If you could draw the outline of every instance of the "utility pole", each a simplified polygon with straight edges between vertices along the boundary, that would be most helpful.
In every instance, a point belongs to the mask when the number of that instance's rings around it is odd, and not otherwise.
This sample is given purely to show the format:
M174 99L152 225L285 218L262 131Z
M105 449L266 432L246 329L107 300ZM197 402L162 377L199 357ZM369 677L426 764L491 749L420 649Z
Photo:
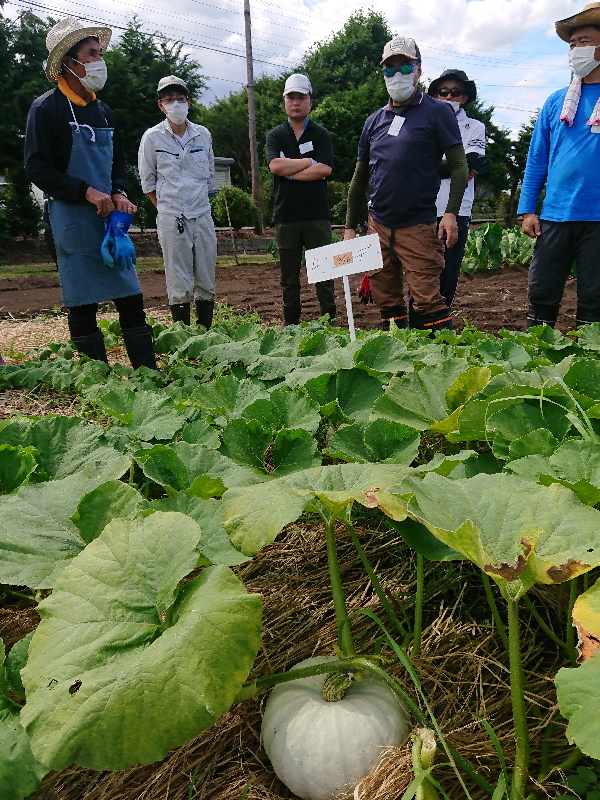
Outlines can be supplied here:
M261 199L256 130L256 120L252 47L250 5L249 0L244 0L245 41L246 45L247 88L249 126L249 139L251 163L252 193L254 201L258 208L258 215L255 230L258 235L262 234L263 226L262 222Z

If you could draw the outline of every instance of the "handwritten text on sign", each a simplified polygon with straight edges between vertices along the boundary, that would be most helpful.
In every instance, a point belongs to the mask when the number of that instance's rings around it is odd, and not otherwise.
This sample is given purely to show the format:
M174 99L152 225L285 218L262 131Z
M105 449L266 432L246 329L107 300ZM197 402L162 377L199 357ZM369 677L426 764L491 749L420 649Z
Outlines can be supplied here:
M381 269L383 268L379 239L377 234L370 235L340 242L306 251L307 278L309 283L313 283L357 273Z

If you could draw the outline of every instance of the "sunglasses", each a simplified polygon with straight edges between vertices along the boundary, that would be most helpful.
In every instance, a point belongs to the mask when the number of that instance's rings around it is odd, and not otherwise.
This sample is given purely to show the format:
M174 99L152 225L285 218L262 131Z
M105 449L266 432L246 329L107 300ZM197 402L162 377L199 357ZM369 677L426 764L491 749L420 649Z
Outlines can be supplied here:
M452 96L450 97L456 98L461 96L466 93L462 89L456 88L449 89L447 88L442 88L437 91L437 95L443 97Z
M398 72L404 75L408 75L414 72L418 66L416 62L411 64L404 64L400 66L396 67L385 67L383 70L384 76L390 78L394 76Z

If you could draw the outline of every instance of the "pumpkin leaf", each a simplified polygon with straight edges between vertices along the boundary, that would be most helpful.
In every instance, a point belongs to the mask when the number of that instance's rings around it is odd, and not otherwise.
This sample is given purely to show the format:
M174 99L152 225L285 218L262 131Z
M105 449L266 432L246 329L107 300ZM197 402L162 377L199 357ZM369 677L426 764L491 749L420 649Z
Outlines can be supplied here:
M82 497L97 487L101 481L97 478L89 478L83 469L81 472L62 479L23 486L16 492L0 498L0 547L2 554L0 561L0 583L28 586L32 588L51 588L65 565L85 547L85 543L71 519Z
M120 481L107 481L83 496L79 502L76 510L71 519L78 529L82 539L87 544L97 537L108 523L114 518L132 519L143 509L147 506L147 502L136 489Z
M195 445L184 442L176 442L169 445L156 445L150 448L135 452L135 459L147 477L174 492L189 489L202 476L207 475L214 479L222 480L225 486L245 485L260 481L261 477L245 467L239 465L226 456L211 448L200 445Z
M425 430L434 424L446 419L455 408L451 405L454 400L468 391L464 386L453 391L449 402L447 394L461 374L468 368L466 359L454 358L437 365L425 366L419 371L392 378L383 396L376 400L372 407L371 420L383 418L412 427L417 430ZM479 385L476 379L473 386Z
M5 662L4 644L0 638L0 795L3 800L22 800L38 788L48 769L37 761L32 753L29 739L19 720L20 707L10 699L8 694L9 686Z
M218 499L197 497L188 492L181 492L169 497L153 501L149 507L153 509L166 512L176 511L185 514L193 519L200 527L202 533L198 549L212 564L222 564L230 566L236 566L249 560L247 556L234 548L222 524L222 503Z
M550 455L527 456L507 464L506 470L520 477L537 481L547 486L555 482L570 488L584 504L592 506L600 502L600 454L596 444L579 440L568 440L557 446Z
M242 414L243 418L257 422L263 429L274 433L283 429L302 429L311 434L315 433L320 423L319 406L299 390L293 391L277 389L272 392L269 399L258 399L245 408Z
M209 567L179 589L180 583L198 561L197 544L202 535L197 524L184 514L157 512L144 520L114 520L65 570L51 595L38 606L42 620L31 641L28 663L22 673L28 700L20 715L37 758L53 769L61 769L72 763L98 770L123 770L135 764L150 764L207 728L228 709L248 673L259 646L261 620L259 595L248 593L227 566Z
M585 572L600 563L600 512L581 504L570 490L557 484L547 487L521 480L505 474L480 475L467 479L447 479L431 472L419 483L413 483L415 495L408 507L410 514L425 525L436 537L471 560L498 581L520 581L520 594L534 583L559 583Z
M27 482L29 478L36 469L37 463L35 456L35 448L31 447L27 447L13 446L8 444L4 444L0 446L0 494L8 494L16 490L23 484Z
M596 655L586 660L577 668L561 668L555 676L558 704L562 715L569 721L566 731L566 736L570 744L575 743L584 754L593 758L600 758L600 656Z
M368 508L378 508L393 519L404 519L406 515L406 502L402 497L390 494L385 490L392 486L397 487L412 472L410 468L399 465L349 464L339 464L299 471L258 485L228 489L223 498L223 524L235 547L250 556L255 555L264 545L272 543L284 526L296 520L308 505L316 499L334 506L355 501Z

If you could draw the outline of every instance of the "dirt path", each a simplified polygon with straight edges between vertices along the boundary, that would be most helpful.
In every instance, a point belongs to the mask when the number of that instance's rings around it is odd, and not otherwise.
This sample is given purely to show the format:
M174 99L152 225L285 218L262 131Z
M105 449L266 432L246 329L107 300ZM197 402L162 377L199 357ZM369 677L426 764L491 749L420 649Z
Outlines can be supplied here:
M522 329L527 309L527 268L517 268L479 272L471 276L461 276L454 310L458 316L457 327L462 327L461 316L481 330L494 333L501 328ZM278 263L263 263L217 268L217 294L220 299L226 299L235 310L255 310L265 322L280 319L281 307ZM36 276L0 280L0 318L19 317L47 312L62 305L58 274L50 276ZM147 309L166 309L167 303L163 271L158 270L140 273L140 279ZM365 329L376 328L379 316L378 311L373 305L364 306L359 303L356 292L362 276L357 275L350 278L354 314L357 327ZM558 327L564 332L573 328L576 302L575 281L571 279L568 283ZM308 285L303 277L303 319L316 319L320 314L313 287ZM342 283L340 279L335 283L340 325L347 325Z

